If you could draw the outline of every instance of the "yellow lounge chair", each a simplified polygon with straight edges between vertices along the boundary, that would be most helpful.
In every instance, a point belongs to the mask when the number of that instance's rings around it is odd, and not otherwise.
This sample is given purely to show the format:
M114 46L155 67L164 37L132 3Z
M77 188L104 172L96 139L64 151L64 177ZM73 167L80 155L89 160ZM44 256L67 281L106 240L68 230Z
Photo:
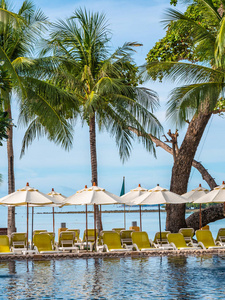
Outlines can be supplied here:
M152 247L149 240L147 232L143 231L141 232L137 231L133 231L131 235L133 244L133 247L138 251L144 251L155 250L159 250L159 248Z
M33 240L36 252L43 253L57 253L57 251L53 250L52 241L52 240L51 236L47 233L43 233L39 234L35 234Z
M79 249L76 245L75 247L75 233L72 231L64 231L60 232L60 233L58 245L58 250L67 251L71 251L69 252L75 251L79 251Z
M125 228L114 228L111 230L118 232L116 233L120 234L120 231L125 230Z
M100 233L98 238L97 239L97 246L96 248L98 252L102 252L104 250L103 235L103 234L109 232L113 232L110 230L111 231L102 230Z
M71 231L75 233L75 243L77 243L81 242L80 235L80 229L68 229L65 231Z
M14 254L14 253L10 251L9 239L7 235L0 235L0 255L9 255Z
M221 242L215 242L212 235L211 231L207 230L197 230L196 233L196 237L200 246L204 249L216 249L225 248L224 246L222 246Z
M216 242L221 242L221 243L224 247L225 243L225 228L220 228L217 235L216 240Z
M129 249L123 248L121 245L120 235L117 232L113 231L109 231L104 233L103 232L103 237L104 249L106 252L117 251L129 251Z
M86 228L84 231L82 244L82 248L84 248L84 250L87 246L88 243L88 249L89 247L91 252L93 249L94 244L95 240L97 241L98 236L98 232L96 229L96 239L95 236L95 230L93 229L88 229L87 234L88 232L88 240L86 240Z
M160 232L158 232L156 233L153 241L150 239L151 246L152 245L153 245L157 248L166 249L173 249L173 248L168 241L167 236L167 235L172 232L169 231L162 231L161 234L161 240L160 237Z
M131 234L135 231L133 230L121 230L120 233L120 237L122 245L122 246L124 245L128 246L126 247L132 250L133 248L133 244Z
M36 234L43 233L41 232L46 232L48 231L44 229L42 230L34 230L33 232L33 236Z
M170 243L174 250L195 250L201 248L199 247L187 246L184 236L180 233L171 233L167 235L168 242Z
M26 250L27 248L27 234L25 233L17 233L15 232L11 234L11 248L13 252L21 252Z
M194 235L194 229L192 228L180 228L179 230L179 234L180 232L183 236L187 245L190 243L194 244L193 243L193 240L192 239Z
M56 248L55 243L55 233L51 232L41 232L38 234L46 234L46 233L51 237L51 241L53 250Z

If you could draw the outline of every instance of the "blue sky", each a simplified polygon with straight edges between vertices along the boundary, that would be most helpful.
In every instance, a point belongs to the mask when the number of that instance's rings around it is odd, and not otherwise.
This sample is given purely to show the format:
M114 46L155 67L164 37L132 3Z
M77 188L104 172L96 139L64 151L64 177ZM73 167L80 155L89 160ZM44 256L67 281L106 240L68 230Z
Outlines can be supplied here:
M69 196L79 189L83 188L85 184L91 185L90 155L89 150L89 134L87 126L81 127L78 121L75 130L73 150L66 152L59 147L43 138L34 142L21 160L19 158L21 143L25 128L15 127L14 132L14 143L16 188L21 188L28 182L33 186L46 193L53 187L64 195ZM169 0L154 1L130 1L126 0L120 1L111 0L107 1L79 1L39 0L35 2L52 21L58 18L63 19L70 16L75 9L81 7L96 11L104 12L108 20L113 34L112 43L112 48L116 48L125 42L137 41L143 44L143 47L139 48L135 58L138 65L144 64L147 53L157 40L163 37L164 31L161 21L166 8L170 7ZM157 159L147 152L139 142L134 142L132 154L129 160L123 165L119 159L118 151L115 145L115 141L106 133L97 133L97 140L99 185L114 193L119 194L122 182L122 177L126 176L126 192L141 183L143 187L152 188L158 183L162 186L169 188L173 161L171 156L161 149L157 147ZM202 162L215 178L219 185L224 178L224 168L225 164L224 149L224 119L215 115L206 130L195 158ZM156 114L162 123L166 132L170 129L175 130L165 119L166 102L169 92L175 85L170 83L154 83L150 82L144 85L158 92L161 106ZM7 165L6 142L0 150L0 171L3 175L4 181L0 188L0 196L7 195ZM196 170L192 171L189 189L194 188L200 183L207 187ZM14 122L17 126L18 110L15 99L13 113ZM181 130L178 143L181 143L185 130ZM22 0L16 0L16 9L22 4Z

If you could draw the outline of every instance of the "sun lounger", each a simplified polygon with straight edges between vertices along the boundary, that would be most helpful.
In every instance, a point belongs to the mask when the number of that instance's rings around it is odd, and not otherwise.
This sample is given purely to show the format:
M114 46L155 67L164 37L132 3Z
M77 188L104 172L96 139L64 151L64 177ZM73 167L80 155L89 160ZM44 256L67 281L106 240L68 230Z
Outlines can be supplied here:
M112 232L107 232L103 233L103 239L104 249L106 252L117 251L129 251L129 249L123 248L121 245L120 235L116 232L114 231L110 231Z
M13 252L21 252L26 250L27 248L27 234L25 233L17 233L15 232L11 234L11 248Z
M216 243L214 240L211 231L207 230L198 230L196 231L196 235L199 245L204 249L217 249L224 248L225 250L225 246L223 246L221 242L217 241Z
M46 234L46 233L51 237L51 241L53 250L56 248L55 241L55 233L51 232L41 232L38 234Z
M125 228L113 228L112 230L117 232L119 235L121 230L125 230Z
M201 248L199 247L194 247L189 241L189 245L191 246L187 246L184 236L180 233L171 233L167 235L168 242L170 243L174 250L195 250Z
M53 249L52 240L51 236L47 233L43 233L41 234L35 234L33 240L34 244L34 248L37 253L43 253L41 254L48 253L56 253L61 251L56 251Z
M148 236L147 232L142 231L142 232L135 231L131 234L133 245L133 247L138 251L146 251L155 250L159 250L159 248L153 247L151 245Z
M215 241L217 242L221 242L222 245L225 246L225 228L220 228L219 230Z
M93 248L95 240L97 241L98 235L97 229L96 232L96 239L95 236L95 230L93 229L88 229L88 240L86 240L86 230L84 230L82 245L82 247L84 250L87 246L87 241L88 243L88 247L92 252Z
M134 231L135 230L121 230L120 233L120 237L122 245L122 246L126 245L127 247L128 248L132 250L133 248L133 243L131 235Z
M58 250L66 251L70 251L70 252L74 251L78 251L79 249L75 244L75 233L72 231L62 231L61 233L60 231L58 246Z
M38 234L43 232L47 232L48 231L44 229L42 230L35 230L33 231L33 235Z
M156 233L153 241L150 239L151 246L152 245L153 245L157 248L169 249L173 249L173 248L168 241L167 236L167 235L172 232L169 231L162 231L161 234L161 240L160 237L160 232L158 232Z
M10 251L9 239L7 235L0 235L0 255L11 255L15 253Z
M103 238L103 234L109 232L113 232L110 230L111 231L102 230L100 233L98 238L97 239L97 246L96 248L98 252L103 252L104 248Z
M75 243L80 243L81 242L80 235L80 229L68 229L65 231L71 231L75 233Z

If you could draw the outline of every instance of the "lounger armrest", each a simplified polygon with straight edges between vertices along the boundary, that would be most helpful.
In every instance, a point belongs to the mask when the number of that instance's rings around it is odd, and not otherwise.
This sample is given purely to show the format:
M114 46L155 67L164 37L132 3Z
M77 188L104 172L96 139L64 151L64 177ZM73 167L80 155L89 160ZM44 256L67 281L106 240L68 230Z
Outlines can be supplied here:
M221 241L217 241L214 243L218 246L223 246L223 243Z
M150 244L153 248L154 245L154 241L153 243L152 239L149 239Z
M172 241L170 244L173 248L173 250L178 250L176 246Z
M104 244L103 248L103 252L105 250L107 252L109 252L108 246L105 244Z
M137 250L135 251L140 251L137 245L138 244L133 244L133 247Z
M194 247L194 246L193 242L190 242L186 245L189 247Z
M198 242L198 244L202 249L206 249L206 248L202 242Z

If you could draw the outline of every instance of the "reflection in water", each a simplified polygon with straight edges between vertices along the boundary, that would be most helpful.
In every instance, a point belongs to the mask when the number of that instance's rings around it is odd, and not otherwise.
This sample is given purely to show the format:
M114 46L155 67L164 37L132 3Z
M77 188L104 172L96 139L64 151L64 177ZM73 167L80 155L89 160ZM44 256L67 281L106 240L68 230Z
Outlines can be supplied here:
M225 299L224 291L225 261L225 256L210 255L202 257L187 257L181 256L133 258L113 258L79 259L69 259L45 261L18 261L0 262L0 299L92 299L177 299L181 300L186 299Z

